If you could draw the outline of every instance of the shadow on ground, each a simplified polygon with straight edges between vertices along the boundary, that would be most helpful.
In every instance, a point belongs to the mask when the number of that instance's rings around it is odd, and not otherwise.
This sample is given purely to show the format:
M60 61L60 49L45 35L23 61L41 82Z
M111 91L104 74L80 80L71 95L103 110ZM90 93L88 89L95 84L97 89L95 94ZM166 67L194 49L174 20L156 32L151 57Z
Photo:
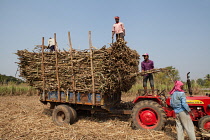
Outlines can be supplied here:
M122 121L128 122L130 119L130 115L114 115L109 113L99 112L95 112L94 114L90 114L92 113L88 110L78 110L77 113L78 121L79 119L83 119L87 118L88 120L100 122L105 122L109 120L117 120L115 119ZM45 108L42 113L43 114L48 116L51 117L52 115L53 110L51 109L49 109Z

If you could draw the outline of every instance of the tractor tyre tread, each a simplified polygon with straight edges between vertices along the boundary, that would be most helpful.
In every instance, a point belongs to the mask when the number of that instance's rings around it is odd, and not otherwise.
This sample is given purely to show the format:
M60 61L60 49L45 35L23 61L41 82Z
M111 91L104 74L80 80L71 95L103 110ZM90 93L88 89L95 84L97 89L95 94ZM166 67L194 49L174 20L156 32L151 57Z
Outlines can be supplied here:
M152 130L158 130L158 131L163 129L165 125L166 119L166 114L161 105L154 101L150 100L143 100L145 101L141 101L137 103L136 104L132 110L132 116L131 114L132 120L132 121L131 125L133 129L144 129L146 128L142 128L138 123L136 119L136 116L140 109L146 107L148 107L154 109L158 115L159 120L159 124Z
M209 115L202 117L198 122L198 126L201 132L204 131L205 133L204 124L205 122L210 121L210 116Z

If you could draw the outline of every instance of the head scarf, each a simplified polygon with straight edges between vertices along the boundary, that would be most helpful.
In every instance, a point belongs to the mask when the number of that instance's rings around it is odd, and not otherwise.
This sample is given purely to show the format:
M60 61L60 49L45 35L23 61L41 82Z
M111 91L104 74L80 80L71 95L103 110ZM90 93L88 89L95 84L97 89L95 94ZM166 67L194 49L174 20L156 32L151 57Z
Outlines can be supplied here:
M175 81L175 84L173 88L169 93L170 94L172 94L176 91L184 92L185 91L181 89L181 86L185 85L180 81Z

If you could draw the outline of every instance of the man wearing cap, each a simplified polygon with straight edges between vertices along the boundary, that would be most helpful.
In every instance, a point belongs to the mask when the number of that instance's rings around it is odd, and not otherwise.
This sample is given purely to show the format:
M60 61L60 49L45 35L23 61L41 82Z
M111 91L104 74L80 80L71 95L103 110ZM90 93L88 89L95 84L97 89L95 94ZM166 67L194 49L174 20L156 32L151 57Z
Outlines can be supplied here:
M141 61L141 66L142 72L153 69L154 68L154 64L152 60L149 60L149 55L148 53L144 53L142 56L144 57L144 61L142 63ZM152 96L154 93L154 82L152 73L148 73L150 74L145 74L143 77L143 82L144 92L147 96L147 84L148 78L150 82L150 86L152 90Z
M118 38L122 38L124 41L125 31L124 24L121 22L119 22L119 18L117 15L115 18L116 23L113 25L112 30L112 40L114 38L114 34L116 34L116 41Z

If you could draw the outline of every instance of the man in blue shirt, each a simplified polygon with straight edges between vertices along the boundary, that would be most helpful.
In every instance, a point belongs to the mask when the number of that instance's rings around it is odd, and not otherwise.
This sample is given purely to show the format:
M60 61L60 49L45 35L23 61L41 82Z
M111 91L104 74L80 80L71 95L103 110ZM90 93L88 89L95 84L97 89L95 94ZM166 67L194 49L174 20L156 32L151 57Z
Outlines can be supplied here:
M194 128L194 126L189 114L190 112L191 114L191 110L186 102L186 98L185 93L183 89L183 85L185 85L180 81L176 81L175 84L174 88L170 91L171 97L170 104L171 106L174 110L176 114L176 122L177 136L178 140L184 140L184 129L185 129L190 139L191 140L196 140Z

